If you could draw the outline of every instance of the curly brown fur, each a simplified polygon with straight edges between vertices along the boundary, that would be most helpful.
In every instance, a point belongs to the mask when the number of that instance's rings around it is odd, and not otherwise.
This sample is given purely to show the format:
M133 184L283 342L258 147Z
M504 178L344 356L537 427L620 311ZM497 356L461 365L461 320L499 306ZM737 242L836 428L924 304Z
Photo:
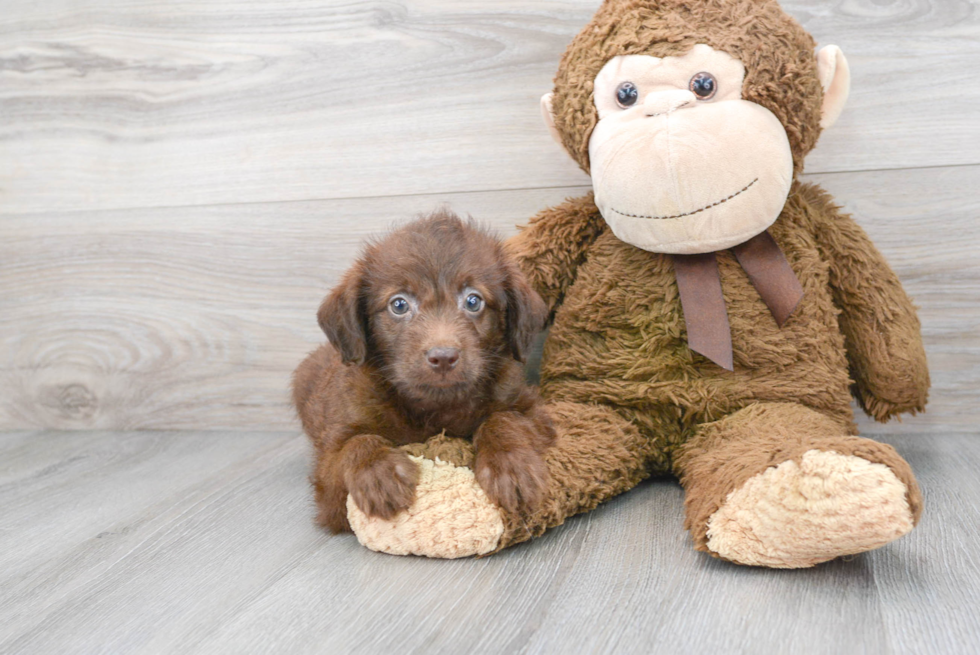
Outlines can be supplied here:
M304 428L314 444L317 460L312 478L321 524L335 532L349 530L346 514L347 494L368 515L389 519L412 503L418 474L415 464L397 446L421 442L437 433L474 439L478 480L493 501L511 511L533 511L542 499L549 477L543 454L555 438L550 418L538 404L537 391L525 384L522 365L531 342L544 323L546 307L493 236L445 211L409 224L370 245L321 305L317 318L331 342L312 353L294 373L293 398ZM479 311L466 304L474 295L483 301Z

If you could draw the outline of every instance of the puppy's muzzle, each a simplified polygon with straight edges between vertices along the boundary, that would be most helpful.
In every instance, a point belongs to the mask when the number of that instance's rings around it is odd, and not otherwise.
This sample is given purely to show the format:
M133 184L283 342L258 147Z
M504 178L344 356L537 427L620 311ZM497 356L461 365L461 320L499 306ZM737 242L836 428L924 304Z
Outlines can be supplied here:
M433 370L439 373L445 374L454 369L459 360L459 350L455 348L436 347L427 351L426 356L428 363Z

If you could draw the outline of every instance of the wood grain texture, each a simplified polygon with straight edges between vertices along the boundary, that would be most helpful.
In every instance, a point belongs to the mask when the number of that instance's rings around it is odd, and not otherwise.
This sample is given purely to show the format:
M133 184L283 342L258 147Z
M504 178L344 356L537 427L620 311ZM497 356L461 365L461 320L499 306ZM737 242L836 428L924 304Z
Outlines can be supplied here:
M516 222L563 198L562 189L453 196L250 205L179 209L103 212L81 215L76 213L4 217L4 239L0 240L0 389L0 429L27 427L146 429L183 428L291 428L296 424L288 400L289 375L304 355L325 340L314 319L320 301L350 263L366 237L448 200L459 212L469 212L511 233Z
M906 435L887 438L913 465L925 493L926 512L913 533L878 551L798 572L737 567L694 552L682 526L682 492L673 480L652 481L538 539L485 559L444 561L378 555L359 546L353 535L331 537L313 528L304 439L293 433L81 433L6 433L0 443L0 652L21 653L324 653L554 653L705 653L788 652L806 654L969 653L980 644L976 607L980 604L980 552L975 527L980 519L980 439L975 435Z
M554 189L311 202L9 216L2 219L4 235L0 248L0 429L42 428L161 429L289 429L296 425L287 394L289 375L299 360L324 339L314 321L317 305L352 260L364 237L444 203L485 220L506 235L540 209L586 191L586 186ZM895 424L862 426L868 432L972 430L980 418L980 269L976 268L980 234L975 228L980 202L973 190L980 187L980 166L820 175L809 178L825 186L860 221L892 263L920 308L934 384L928 413Z
M561 52L598 6L597 0L351 1L214 0L168 4L165 12L156 0L100 0L37 2L5 2L0 32L0 213L13 213L384 196L580 185L587 179L550 140L539 116L538 97L549 89ZM838 43L848 55L855 84L848 108L807 162L812 173L980 163L980 121L975 120L979 100L980 18L976 0L818 0L786 0L785 7L822 43Z

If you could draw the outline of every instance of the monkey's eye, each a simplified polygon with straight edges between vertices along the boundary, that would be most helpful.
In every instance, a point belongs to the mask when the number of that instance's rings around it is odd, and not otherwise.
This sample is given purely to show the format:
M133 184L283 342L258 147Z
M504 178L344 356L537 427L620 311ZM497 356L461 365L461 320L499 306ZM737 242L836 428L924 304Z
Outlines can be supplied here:
M484 300L479 294L471 293L465 297L464 304L466 310L473 313L479 312L484 307Z
M400 316L406 314L410 308L408 301L403 296L394 296L389 303L389 309L393 315Z
M624 108L630 107L636 103L639 95L637 87L631 82L627 81L620 84L616 90L616 97L618 105Z
M690 81L689 86L690 91L694 93L699 100L707 100L714 96L717 90L717 83L715 79L710 73L704 72L700 72L693 76Z

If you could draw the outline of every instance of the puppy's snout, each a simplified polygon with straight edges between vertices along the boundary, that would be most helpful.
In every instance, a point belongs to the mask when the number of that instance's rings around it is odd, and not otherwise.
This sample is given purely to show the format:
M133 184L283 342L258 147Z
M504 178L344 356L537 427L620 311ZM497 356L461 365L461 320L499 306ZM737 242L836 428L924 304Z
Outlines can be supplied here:
M453 369L456 365L459 359L459 350L455 348L450 348L438 347L427 350L426 357L429 364L436 372L445 373Z

